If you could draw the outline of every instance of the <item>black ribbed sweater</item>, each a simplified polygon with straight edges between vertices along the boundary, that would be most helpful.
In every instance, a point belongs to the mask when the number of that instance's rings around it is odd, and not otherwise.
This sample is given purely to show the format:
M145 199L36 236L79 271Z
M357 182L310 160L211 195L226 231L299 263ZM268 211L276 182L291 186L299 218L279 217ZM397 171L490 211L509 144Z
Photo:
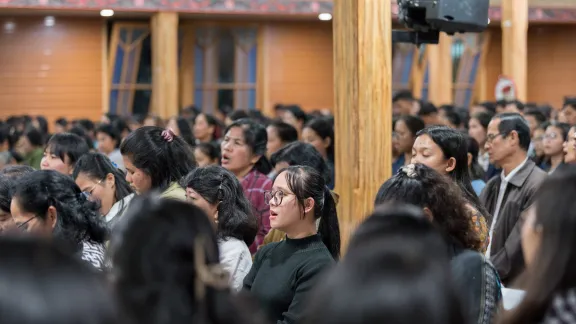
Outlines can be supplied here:
M283 241L269 244L262 247L256 254L253 266L244 281L244 289L250 291L258 300L270 318L278 324L285 324L298 323L302 317L306 307L305 299L323 271L335 262L318 234L301 239L291 239L287 238Z

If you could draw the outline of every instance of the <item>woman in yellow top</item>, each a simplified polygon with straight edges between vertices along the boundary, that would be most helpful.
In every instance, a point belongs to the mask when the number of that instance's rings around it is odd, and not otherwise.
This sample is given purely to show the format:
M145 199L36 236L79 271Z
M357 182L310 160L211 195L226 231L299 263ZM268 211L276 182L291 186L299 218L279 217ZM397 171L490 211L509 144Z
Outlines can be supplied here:
M186 193L179 183L182 178L195 168L196 164L191 147L181 138L175 135L171 130L153 126L146 126L138 129L128 135L121 145L120 149L126 171L126 179L138 195L154 190L161 191L161 197L180 200L186 200Z

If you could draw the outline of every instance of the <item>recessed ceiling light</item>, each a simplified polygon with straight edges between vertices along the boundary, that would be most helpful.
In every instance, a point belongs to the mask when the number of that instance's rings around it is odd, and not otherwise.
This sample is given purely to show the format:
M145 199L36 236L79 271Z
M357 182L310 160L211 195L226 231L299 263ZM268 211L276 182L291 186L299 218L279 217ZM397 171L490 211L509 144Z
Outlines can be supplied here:
M15 23L11 21L8 21L4 23L4 31L8 33L12 33L15 29Z
M103 17L110 17L114 15L114 11L111 9L104 9L100 11L100 15Z
M318 17L320 19L318 20L326 21L330 21L332 19L332 15L329 13L320 13Z
M52 16L48 16L46 17L45 17L44 21L44 25L48 27L51 27L55 25L55 18Z

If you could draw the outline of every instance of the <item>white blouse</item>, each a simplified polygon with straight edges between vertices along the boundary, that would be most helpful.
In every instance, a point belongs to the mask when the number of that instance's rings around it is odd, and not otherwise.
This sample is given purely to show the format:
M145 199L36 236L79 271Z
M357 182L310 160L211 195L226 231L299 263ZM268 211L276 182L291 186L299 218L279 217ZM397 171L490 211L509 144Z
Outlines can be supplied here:
M229 238L219 240L218 244L220 252L220 263L223 267L230 275L230 286L233 292L237 292L241 290L243 286L243 282L244 278L250 270L252 266L252 259L250 251L245 242L233 237L227 237Z

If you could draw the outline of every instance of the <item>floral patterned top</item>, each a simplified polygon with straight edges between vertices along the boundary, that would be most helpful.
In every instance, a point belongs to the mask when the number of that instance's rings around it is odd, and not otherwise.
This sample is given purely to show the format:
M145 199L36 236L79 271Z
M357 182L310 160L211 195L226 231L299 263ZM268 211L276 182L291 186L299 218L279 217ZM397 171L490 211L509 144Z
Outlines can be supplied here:
M478 252L485 253L488 247L490 242L489 231L485 217L475 208L468 203L467 207L472 224L475 232L479 237L482 243L481 248Z

